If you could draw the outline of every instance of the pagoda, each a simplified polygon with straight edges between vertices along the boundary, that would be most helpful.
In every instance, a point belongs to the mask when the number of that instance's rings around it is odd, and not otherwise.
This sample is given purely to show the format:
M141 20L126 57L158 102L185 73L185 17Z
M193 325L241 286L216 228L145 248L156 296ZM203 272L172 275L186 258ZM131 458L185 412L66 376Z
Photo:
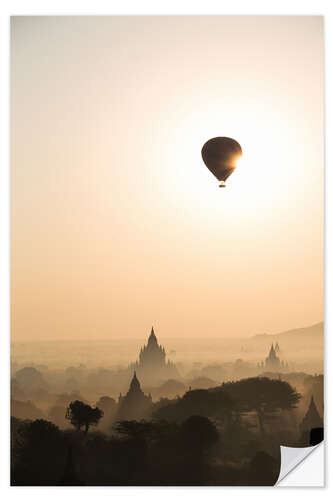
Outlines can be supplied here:
M152 407L152 399L150 393L147 397L143 392L135 371L133 377L131 381L129 389L125 396L123 396L120 394L118 402L118 410L116 420L138 420L143 419L149 417Z
M178 378L179 374L175 364L166 359L166 353L164 347L159 344L153 328L152 326L151 332L146 345L143 346L140 350L138 361L130 366L130 369L135 370L146 385L155 385L172 378Z
M301 432L308 432L312 430L310 429L316 428L323 427L323 420L320 415L317 408L316 404L315 404L313 396L312 395L311 400L308 409L300 425L300 428Z

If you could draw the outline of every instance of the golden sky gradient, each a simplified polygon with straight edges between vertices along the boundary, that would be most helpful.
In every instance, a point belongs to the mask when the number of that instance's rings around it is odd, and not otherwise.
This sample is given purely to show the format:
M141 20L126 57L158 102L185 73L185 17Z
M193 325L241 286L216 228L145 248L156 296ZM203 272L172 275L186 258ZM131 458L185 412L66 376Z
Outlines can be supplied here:
M314 323L323 320L323 182L324 178L323 113L323 22L321 17L214 16L182 17L14 17L11 21L11 191L12 341L146 337L153 323L158 337L245 336L264 332L271 333ZM200 151L204 141L219 135L236 138L244 150L241 163L223 190L202 162Z

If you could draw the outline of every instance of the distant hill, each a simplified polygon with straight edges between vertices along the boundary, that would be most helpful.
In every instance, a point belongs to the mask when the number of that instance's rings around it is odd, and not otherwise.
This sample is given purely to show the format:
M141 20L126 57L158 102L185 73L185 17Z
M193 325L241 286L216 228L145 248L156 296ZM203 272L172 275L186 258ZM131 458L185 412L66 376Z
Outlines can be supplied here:
M219 380L221 376L221 363L233 362L237 359L254 363L263 361L267 356L272 342L278 342L280 348L279 355L282 359L292 363L297 361L297 370L316 370L321 373L324 351L324 323L320 322L306 327L292 329L274 334L258 334L251 337L228 337L221 324L221 337L215 338L204 335L200 338L179 337L169 337L163 339L163 343L168 351L173 362L184 363L185 370L205 370L204 375L214 380ZM49 369L76 367L102 368L112 369L121 367L127 369L129 363L134 361L137 357L144 340L136 338L115 339L111 338L109 340L59 341L22 342L12 342L12 374L21 374L19 388L24 391L25 383L31 384L30 377L28 381L26 370L19 372L23 368L35 368L48 381L46 364ZM33 379L36 386L38 382L37 376ZM198 376L193 373L193 377Z
M303 366L305 370L311 364L317 368L322 365L324 354L324 323L321 322L310 326L301 328L293 329L275 334L263 334L252 336L246 344L249 352L254 353L258 356L260 354L263 360L268 354L271 343L278 343L280 348L279 355L281 358L290 362L297 362L299 367Z
M301 328L293 329L275 334L259 334L250 338L255 339L277 341L281 340L281 341L286 339L290 340L293 338L298 341L303 337L308 337L306 338L312 337L317 340L319 336L323 337L324 329L324 325L323 321L318 323L311 326Z

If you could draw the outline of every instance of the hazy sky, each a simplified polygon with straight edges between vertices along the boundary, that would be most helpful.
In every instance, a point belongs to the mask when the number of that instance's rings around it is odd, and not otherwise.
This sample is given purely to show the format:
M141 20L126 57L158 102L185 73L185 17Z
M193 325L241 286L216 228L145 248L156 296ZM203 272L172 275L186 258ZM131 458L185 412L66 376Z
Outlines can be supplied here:
M266 332L271 333L323 320L323 22L321 17L215 17L12 17L11 48L12 340L72 339L146 337L153 323L158 337L243 336ZM233 137L243 146L243 159L223 190L201 160L201 147L208 138L221 135Z

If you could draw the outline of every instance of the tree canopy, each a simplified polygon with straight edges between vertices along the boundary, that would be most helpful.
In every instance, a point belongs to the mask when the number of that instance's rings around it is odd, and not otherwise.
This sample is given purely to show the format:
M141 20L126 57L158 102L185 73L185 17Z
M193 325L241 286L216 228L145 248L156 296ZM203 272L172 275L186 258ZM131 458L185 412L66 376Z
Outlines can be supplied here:
M269 415L273 415L280 410L291 410L297 406L301 396L296 390L291 387L289 383L278 379L272 379L265 377L254 377L252 378L242 379L238 381L225 383L218 387L206 390L202 389L189 391L181 398L165 402L161 405L157 404L155 408L154 417L171 421L176 421L180 422L193 415L198 415L211 418L222 421L230 422L233 417L252 412L256 412L260 429L264 432L264 420Z
M88 431L90 426L94 426L98 424L104 413L100 408L96 407L94 408L89 405L82 402L82 401L77 400L70 403L67 409L66 413L66 417L77 430L81 430L84 426L86 434Z
M218 419L223 419L231 414L233 410L233 401L229 394L227 394L221 391L216 391L201 389L187 391L183 397L169 402L169 404L157 405L154 415L155 418L165 419L169 421L178 421L180 422L193 415L199 415L205 417L210 417Z
M299 401L301 396L288 382L277 379L272 379L265 377L252 377L234 382L230 382L222 385L222 391L233 397L239 411L244 412L256 411L260 429L264 433L264 418L275 413L279 410L290 410L297 407Z

